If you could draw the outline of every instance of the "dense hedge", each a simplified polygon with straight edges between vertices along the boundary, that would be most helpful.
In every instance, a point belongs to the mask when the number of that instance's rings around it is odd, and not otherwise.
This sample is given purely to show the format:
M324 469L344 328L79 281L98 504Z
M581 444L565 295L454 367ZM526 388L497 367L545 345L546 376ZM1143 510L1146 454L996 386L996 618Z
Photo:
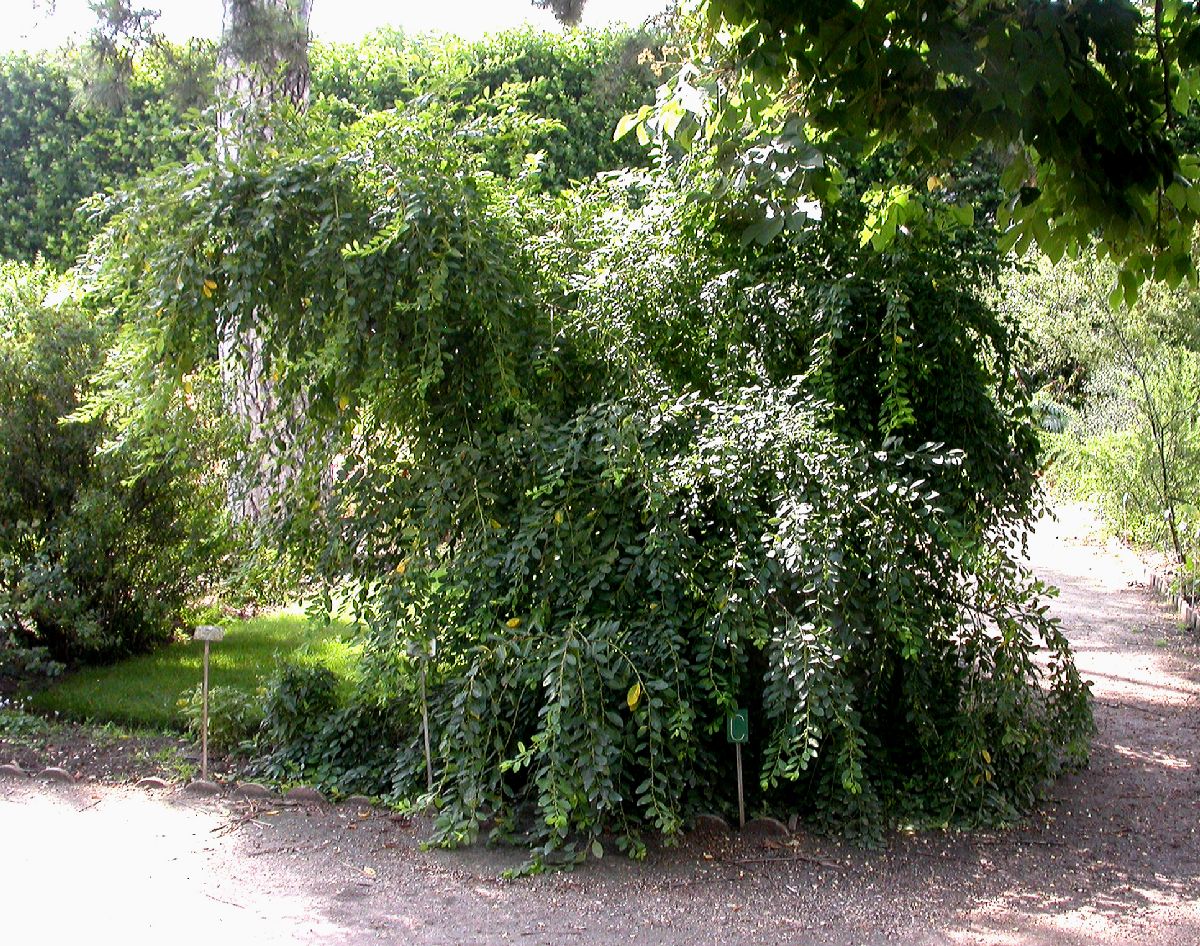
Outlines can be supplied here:
M547 120L525 143L527 151L544 152L541 181L554 189L606 169L644 162L645 154L630 137L614 143L613 130L622 114L652 98L657 79L644 54L656 40L646 33L611 31L546 34L528 30L501 34L468 44L451 38L414 38L385 30L356 44L315 44L312 49L313 97L328 120L340 124L428 93L455 103L461 118L495 118L512 107ZM0 57L0 258L31 259L39 253L59 263L70 263L95 230L75 209L94 192L116 187L157 164L180 159L205 143L204 120L196 126L188 109L211 102L212 45L199 44L190 48L148 52L138 61L132 81L117 100L104 107L90 103L79 52Z
M586 180L600 171L646 163L647 155L631 136L615 142L613 132L622 115L653 99L659 80L651 64L662 37L649 31L577 31L559 35L526 29L497 34L469 44L452 39L411 38L397 32L383 31L355 46L317 45L313 52L313 93L353 106L358 113L380 110L411 101L420 94L434 94L458 105L460 119L492 115L512 105L515 94L521 111L550 120L529 142L529 151L544 152L542 182L555 190L574 180Z
M137 82L124 103L112 109L88 106L82 97L75 54L60 56L17 54L0 60L0 258L31 259L39 253L65 263L73 259L85 245L92 229L76 213L77 204L94 193L116 185L142 170L184 154L189 142L179 132L183 116L164 93L162 80Z

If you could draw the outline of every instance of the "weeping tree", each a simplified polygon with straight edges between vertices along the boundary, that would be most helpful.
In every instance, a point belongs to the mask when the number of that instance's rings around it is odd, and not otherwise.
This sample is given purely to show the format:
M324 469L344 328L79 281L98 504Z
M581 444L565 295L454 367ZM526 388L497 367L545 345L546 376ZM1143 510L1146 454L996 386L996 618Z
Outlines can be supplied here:
M637 854L646 830L673 835L693 812L727 799L722 720L733 706L752 709L754 803L875 837L892 823L1002 823L1028 808L1055 774L1086 759L1091 720L1087 692L1037 584L1013 557L1036 509L1030 405L1011 368L1016 337L974 291L989 278L978 229L998 217L1016 223L1016 239L1064 253L1095 227L1131 276L1186 277L1192 266L1179 237L1195 221L1190 165L1165 132L1190 95L1191 8L1164 4L1152 19L1135 5L1014 2L929 13L919 4L800 6L709 0L711 71L685 67L659 103L624 124L646 136L712 137L715 155L549 199L490 174L489 129L454 125L430 100L418 111L372 118L336 136L298 120L275 122L271 146L239 147L235 160L168 170L131 188L93 254L92 302L130 318L107 398L128 431L152 427L162 392L185 390L200 366L219 359L218 328L252 323L274 392L269 421L305 447L287 481L281 534L356 604L370 631L366 701L403 722L431 718L439 838L448 843L533 829L543 856L601 854L610 838ZM1012 203L974 209L960 174L923 169L998 144ZM415 733L388 764L354 775L376 791L423 791ZM901 173L848 173L883 142Z
M995 409L1006 335L981 336L969 292L954 294L931 319L904 324L909 347L975 345L932 382L913 376L909 410L922 422L936 400L917 391L956 384L973 406L942 428L960 441L924 445L901 424L869 436L843 419L856 396L879 402L890 375L874 341L899 332L873 316L901 291L924 306L942 282L978 278L949 233L929 228L898 267L910 283L890 288L886 270L850 286L828 271L829 259L865 257L860 219L831 220L804 281L768 274L696 197L714 182L688 174L640 175L555 199L489 174L488 128L459 128L429 101L420 111L373 118L338 136L298 121L277 123L271 148L242 149L237 161L170 169L133 187L93 254L93 304L120 309L130 321L109 408L131 431L153 424L156 392L180 390L216 352L216 330L256 305L272 315L256 324L277 404L306 403L307 411L276 410L290 441L309 444L288 484L283 537L352 600L370 629L365 700L413 726L388 765L353 776L372 791L424 791L415 719L431 718L439 838L450 844L474 838L486 822L500 836L533 827L542 856L599 854L610 841L639 854L646 831L674 835L695 811L728 802L727 754L720 728L729 708L752 708L754 805L807 816L873 838L895 821L999 823L1024 810L1058 771L1085 758L1090 719L1086 690L1032 580L995 537L1019 534L1025 517L965 456L978 412L992 410L1003 433L1020 443L1020 397ZM769 366L773 343L731 303L756 293L782 317L809 307L801 289L820 283L826 305L836 300L847 349L869 351L856 384L835 381L832 357ZM703 339L726 360L696 359ZM813 338L832 338L833 325L813 325ZM944 336L947 319L963 322L958 336Z

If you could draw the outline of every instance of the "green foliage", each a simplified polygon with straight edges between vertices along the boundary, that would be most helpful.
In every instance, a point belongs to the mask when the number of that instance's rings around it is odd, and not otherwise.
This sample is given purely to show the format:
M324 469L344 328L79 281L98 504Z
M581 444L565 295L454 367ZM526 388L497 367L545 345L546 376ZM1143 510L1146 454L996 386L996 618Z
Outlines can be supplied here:
M325 663L302 656L282 661L268 683L264 700L265 718L260 739L260 768L267 777L284 782L302 780L336 794L361 794L411 797L415 784L413 778L417 750L416 727L403 701L370 683L352 687Z
M447 806L440 823L447 840L471 838L485 813L502 813L501 829L524 798L536 803L545 850L586 850L590 837L613 828L634 847L642 826L671 836L695 808L723 796L721 720L733 706L751 706L758 736L750 760L760 803L776 810L797 810L870 837L897 818L990 820L1011 817L1057 769L1062 741L1076 760L1085 750L1086 698L1060 635L1038 611L1034 593L1011 565L984 553L942 511L926 474L954 458L934 452L859 452L822 430L821 415L801 398L745 392L741 400L714 402L690 397L645 408L605 403L556 427L529 430L492 454L506 486L450 552L427 545L421 573L410 557L394 611L416 613L450 667L440 691L451 704L438 708ZM1043 675L1030 658L1040 637L1054 653L1050 700L1032 683Z
M1119 295L1132 302L1143 279L1196 280L1191 241L1200 212L1196 156L1181 148L1173 131L1200 91L1198 25L1194 5L1173 0L1153 5L1097 0L1065 4L1036 1L931 5L907 0L864 4L841 1L784 5L771 0L705 0L690 28L701 37L695 65L685 64L655 108L645 108L626 126L687 141L699 135L722 146L735 174L746 175L767 158L770 172L791 185L794 199L773 205L767 219L790 220L812 200L825 204L837 200L842 172L886 144L903 147L907 163L933 174L987 146L1004 162L1001 182L1009 200L999 210L1007 241L1020 254L1034 243L1053 260L1087 251L1095 239L1122 269ZM877 217L881 227L896 218L890 211ZM887 243L887 229L875 229L881 243Z
M676 184L660 175L628 174L580 192L554 211L567 225L541 242L549 265L562 267L576 294L578 343L599 360L619 360L631 374L650 383L711 393L764 383L777 386L803 376L806 390L831 404L830 426L846 440L878 448L890 437L912 444L937 443L962 452L961 468L952 478L938 477L943 504L979 534L1001 523L1028 519L1034 502L1037 443L1032 426L1028 386L1019 369L1020 336L1013 313L995 313L982 296L1002 264L986 222L976 227L934 214L916 216L882 253L861 238L868 213L861 201L846 199L830 208L809 238L775 243L766 249L740 240L746 220L737 204L721 208L706 198L719 183L717 175L701 178L702 185L679 200ZM869 191L873 181L896 173L893 164L874 162L843 184L847 193Z
M58 263L71 263L95 231L75 208L94 193L117 188L151 168L211 148L211 132L197 127L191 111L213 105L216 54L211 44L196 42L181 48L146 36L147 25L127 3L113 3L108 31L98 31L85 49L52 54L6 56L0 65L0 257L29 260L39 253ZM539 152L542 186L558 189L603 170L646 160L632 140L613 142L612 131L621 115L651 98L658 80L648 59L661 39L643 32L585 31L559 36L531 31L500 34L473 43L381 31L355 46L317 43L310 48L315 111L332 124L348 124L369 113L429 95L453 105L462 119L514 127L514 115L544 120L524 137L520 153L503 155L497 170L521 172L525 152ZM264 37L279 25L272 22L239 31L242 45L231 52L252 58Z
M0 245L0 257L31 260L39 253L59 263L72 261L93 233L75 213L76 205L94 193L116 185L153 165L181 157L195 140L187 135L180 110L163 97L161 87L135 79L124 102L111 108L85 105L80 97L76 54L63 59L16 53L0 59Z
M1137 355L1136 369L1116 360L1096 372L1088 389L1089 402L1064 432L1047 440L1054 462L1053 471L1060 487L1081 498L1095 499L1103 516L1116 530L1183 563L1196 562L1200 552L1200 352L1166 347Z
M556 34L531 30L500 33L468 44L451 38L410 37L398 32L380 31L354 47L318 44L313 50L313 96L351 105L357 115L412 102L420 96L434 96L454 106L460 119L497 119L512 110L547 121L530 138L524 150L540 154L539 177L544 187L558 191L573 181L590 179L599 171L645 163L646 155L632 140L614 142L612 132L621 116L651 98L660 79L652 67L663 37L647 31L590 30Z
M37 745L53 732L53 725L44 717L28 712L27 704L23 701L0 696L0 739L18 745Z
M176 703L182 691L190 691L202 678L202 645L189 639L175 641L146 653L98 667L87 667L66 673L33 696L32 705L39 713L56 713L75 720L108 721L163 730L180 728L181 722ZM345 640L351 629L344 623L316 624L294 611L277 611L229 623L226 638L211 648L211 683L236 690L253 698L273 672L277 660L301 648L342 675L356 662L356 649ZM216 623L227 624L228 616L223 614ZM189 635L194 625L190 621L185 630Z
M1079 262L1071 266L1041 266L1008 276L1001 291L1002 302L1027 325L1032 341L1030 356L1034 376L1042 386L1044 439L1053 463L1051 471L1057 486L1068 494L1095 501L1111 527L1141 544L1157 547L1181 562L1194 562L1200 550L1200 407L1200 318L1193 293L1156 286L1132 308L1111 309L1104 290L1114 274L1111 266Z
M468 47L466 72L458 98L462 103L485 103L488 91L515 85L523 101L523 109L553 121L556 127L536 135L528 150L545 154L540 171L545 187L560 189L572 181L587 181L599 171L642 164L647 157L632 141L613 141L613 131L620 116L647 101L660 81L650 66L663 39L649 32L597 31L571 31L561 34L530 31L495 34Z
M55 306L42 300L52 290L67 295L47 268L5 264L0 272L0 639L6 647L43 648L54 661L100 660L140 650L169 638L176 617L209 563L221 531L212 503L205 502L204 481L188 468L185 457L160 457L155 465L138 474L121 453L101 451L106 429L100 420L73 422L72 415L80 407L107 340L103 326L66 297Z
M210 747L217 751L232 752L251 742L264 721L263 693L249 694L235 687L218 685L209 688L208 723L208 738ZM203 700L202 685L197 685L194 689L184 690L176 704L179 714L185 722L188 733L199 741L203 722Z
M634 178L627 193L551 199L487 170L495 151L428 101L419 110L372 118L335 136L299 123L277 123L275 142L232 165L199 164L165 171L130 190L94 255L92 299L126 314L120 379L105 396L131 432L156 424L157 411L214 355L214 339L228 326L255 323L283 404L302 394L309 409L296 425L304 465L276 510L279 536L349 597L370 632L361 693L347 696L323 669L286 665L269 691L266 729L275 777L311 777L340 789L419 791L418 727L424 709L431 719L441 841L472 839L489 818L500 836L515 834L529 809L542 856L585 856L607 831L637 855L646 829L672 836L700 806L729 796L720 728L728 708L751 706L756 741L749 754L756 805L800 812L871 838L897 821L998 823L1026 808L1058 770L1085 759L1091 720L1086 690L1032 580L1010 556L1033 509L1027 405L1005 385L1013 337L970 293L988 267L958 221L935 223L869 266L857 215L831 220L819 243L777 254L742 244L723 222L688 213L697 184Z

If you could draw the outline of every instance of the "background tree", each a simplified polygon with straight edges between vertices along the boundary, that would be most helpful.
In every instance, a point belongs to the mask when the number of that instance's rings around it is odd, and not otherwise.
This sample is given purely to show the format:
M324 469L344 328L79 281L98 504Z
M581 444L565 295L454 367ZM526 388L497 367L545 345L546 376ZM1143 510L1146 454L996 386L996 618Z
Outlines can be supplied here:
M302 111L307 104L310 85L308 50L312 0L225 0L219 64L223 96L219 117L218 153L226 161L235 161L244 149L261 147L274 138L273 125L283 109ZM290 475L297 447L276 401L276 393L264 359L261 322L274 316L253 298L219 326L219 354L227 404L244 429L245 449L238 461L238 467L259 467L256 474L240 468L230 477L230 497L238 516L255 523L266 517L280 481ZM302 398L292 406L293 413L305 410ZM207 276L204 285L208 292L217 285Z

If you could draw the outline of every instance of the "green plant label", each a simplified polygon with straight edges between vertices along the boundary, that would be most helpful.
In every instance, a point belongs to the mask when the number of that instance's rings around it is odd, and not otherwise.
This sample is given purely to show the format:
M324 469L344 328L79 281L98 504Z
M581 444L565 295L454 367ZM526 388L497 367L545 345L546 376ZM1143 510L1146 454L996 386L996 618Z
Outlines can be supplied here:
M727 740L732 743L746 743L748 739L749 726L748 721L748 711L743 708L738 708L727 717L726 728Z

